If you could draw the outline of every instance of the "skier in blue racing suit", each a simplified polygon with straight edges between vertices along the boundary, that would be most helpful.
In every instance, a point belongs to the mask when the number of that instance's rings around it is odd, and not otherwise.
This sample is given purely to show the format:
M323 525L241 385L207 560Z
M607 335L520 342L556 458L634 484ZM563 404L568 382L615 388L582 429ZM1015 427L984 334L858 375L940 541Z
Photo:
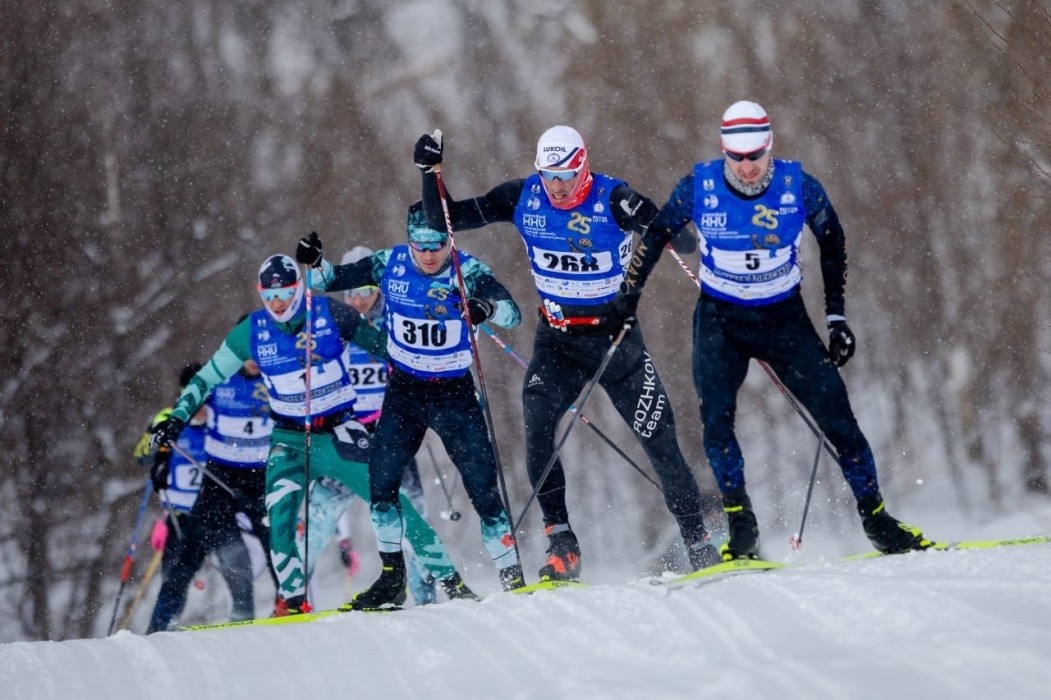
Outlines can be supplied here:
M855 354L856 340L845 318L846 249L843 229L821 183L796 162L772 158L772 130L767 112L755 102L739 101L726 110L720 128L724 158L698 163L679 183L634 250L616 305L619 318L632 319L646 280L669 240L692 220L697 225L700 249L700 294L694 314L694 378L700 399L704 449L722 495L731 538L721 549L724 560L758 557L759 541L757 521L745 488L743 455L734 433L737 394L753 358L767 363L812 416L826 439L837 449L840 468L855 497L865 533L878 551L890 553L930 547L921 531L888 515L880 493L873 453L856 420L839 370ZM799 254L804 226L809 227L819 244L829 338L827 350L810 321L799 289L802 277Z

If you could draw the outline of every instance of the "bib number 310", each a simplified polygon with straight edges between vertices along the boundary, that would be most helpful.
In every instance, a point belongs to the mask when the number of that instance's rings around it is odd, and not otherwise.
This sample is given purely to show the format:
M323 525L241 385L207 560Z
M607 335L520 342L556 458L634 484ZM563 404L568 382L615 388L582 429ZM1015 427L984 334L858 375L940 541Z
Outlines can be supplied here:
M437 322L403 320L401 336L404 343L413 347L434 348L440 348L446 345L448 337L447 329Z

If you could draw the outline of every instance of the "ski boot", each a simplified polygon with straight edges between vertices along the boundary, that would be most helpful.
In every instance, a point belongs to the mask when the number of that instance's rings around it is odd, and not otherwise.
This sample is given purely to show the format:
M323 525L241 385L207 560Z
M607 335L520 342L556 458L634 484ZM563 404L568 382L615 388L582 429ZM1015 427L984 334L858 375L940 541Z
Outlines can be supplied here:
M857 509L862 518L863 528L874 548L883 553L887 554L926 549L933 545L932 541L926 539L920 529L899 521L888 514L882 497L878 493L873 496L859 499Z
M406 588L406 568L403 554L399 551L390 553L384 552L379 553L383 567L379 578L365 591L357 595L349 602L338 608L344 612L358 610L383 610L400 609L407 599Z
M308 613L312 611L312 607L306 599L306 595L298 595L286 599L282 596L278 596L275 601L274 611L271 615L272 618Z
M720 552L710 541L710 536L706 531L701 531L684 540L691 570L696 571L719 563L722 559Z
M503 591L511 591L525 586L524 575L520 564L515 564L499 570L499 578Z
M578 540L568 524L558 524L545 527L545 532L549 537L548 559L546 564L540 569L539 574L541 581L550 580L578 580L581 566Z
M759 545L759 534L756 517L749 498L743 488L724 493L723 504L728 521L729 539L719 550L723 561L730 561L734 559L758 559Z
M477 601L481 598L472 592L463 580L458 572L455 572L444 579L440 580L441 586L450 600L460 599Z

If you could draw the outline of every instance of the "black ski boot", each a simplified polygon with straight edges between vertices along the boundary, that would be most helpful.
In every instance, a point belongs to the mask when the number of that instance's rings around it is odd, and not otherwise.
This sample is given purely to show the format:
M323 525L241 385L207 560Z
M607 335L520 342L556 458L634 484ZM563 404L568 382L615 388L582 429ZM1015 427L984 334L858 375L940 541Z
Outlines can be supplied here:
M441 586L450 600L458 599L473 600L480 600L479 596L473 593L462 579L458 572L454 572L452 575L440 580Z
M889 554L929 548L934 543L925 538L920 529L899 521L888 514L882 497L878 494L859 500L858 511L861 516L864 530L874 548L882 553Z
M525 586L524 575L520 564L515 564L499 570L499 578L503 591L511 591Z
M400 609L406 600L406 569L403 555L401 551L392 553L380 552L382 567L381 575L367 590L355 596L350 602L340 607L340 611Z
M710 541L710 535L703 530L684 539L689 562L692 571L703 569L718 563L722 560L720 552Z
M545 527L545 531L549 538L548 558L546 564L540 569L539 574L541 581L548 580L578 580L581 566L579 542L568 524L558 524Z
M723 494L723 505L728 521L729 539L720 549L721 556L723 561L746 558L757 559L759 551L759 533L756 518L750 500L743 488Z

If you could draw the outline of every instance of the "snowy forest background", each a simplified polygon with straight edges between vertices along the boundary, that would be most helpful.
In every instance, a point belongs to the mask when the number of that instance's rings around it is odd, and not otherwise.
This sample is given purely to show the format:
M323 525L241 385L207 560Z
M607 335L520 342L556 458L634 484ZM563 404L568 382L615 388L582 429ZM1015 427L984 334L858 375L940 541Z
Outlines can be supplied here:
M317 229L334 259L355 244L384 247L403 241L405 206L418 197L419 179L410 156L417 135L440 126L446 135L446 180L454 196L463 197L529 172L536 136L557 122L576 126L588 141L593 169L619 176L661 203L694 162L718 156L718 116L736 99L757 99L771 113L777 157L797 159L824 183L847 228L850 263L847 315L861 348L844 372L859 419L873 445L891 510L922 524L925 508L949 509L966 521L1047 501L1051 452L1047 395L1051 356L1048 157L1050 17L1047 2L823 0L804 3L659 1L435 0L311 3L309 8L268 0L190 0L180 3L0 0L0 217L4 302L0 307L0 455L0 641L104 635L144 478L130 454L149 417L174 398L179 367L210 355L239 316L256 305L254 273L266 254L293 251L296 238ZM660 551L675 529L658 494L584 427L567 444L571 507L589 557L612 565ZM742 394L738 423L763 532L796 527L816 440L757 367ZM681 444L707 493L715 490L703 453L689 359L694 283L666 256L642 300L643 328L676 410ZM485 375L515 515L527 497L519 400L521 368L481 337ZM457 244L488 262L526 310L536 301L517 236L508 225L458 236ZM813 522L839 518L852 538L861 530L837 473L826 459ZM457 557L471 562L480 556L476 525L460 492L461 524L436 521ZM596 395L584 412L645 469L646 460L603 396ZM529 568L544 550L533 511L520 538ZM521 328L501 336L527 360L536 319L529 312ZM820 276L812 266L804 286L814 316L822 313ZM359 547L374 559L365 519L358 517ZM443 506L431 487L432 513Z

